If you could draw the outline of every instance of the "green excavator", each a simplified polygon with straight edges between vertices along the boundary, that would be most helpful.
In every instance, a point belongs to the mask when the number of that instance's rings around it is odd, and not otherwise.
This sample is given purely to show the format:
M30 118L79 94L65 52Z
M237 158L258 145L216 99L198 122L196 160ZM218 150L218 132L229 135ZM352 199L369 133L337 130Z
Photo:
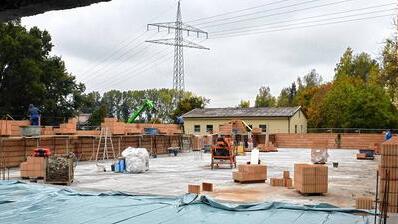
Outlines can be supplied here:
M154 105L153 101L149 100L145 100L143 104L135 111L130 114L128 119L127 123L134 123L138 116L140 116L140 114L146 110L151 109L155 106Z

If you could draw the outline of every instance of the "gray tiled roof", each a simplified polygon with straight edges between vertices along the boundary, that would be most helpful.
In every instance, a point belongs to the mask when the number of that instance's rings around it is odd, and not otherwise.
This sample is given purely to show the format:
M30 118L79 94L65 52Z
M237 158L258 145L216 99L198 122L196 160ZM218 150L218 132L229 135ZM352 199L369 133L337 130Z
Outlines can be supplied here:
M260 108L215 108L195 109L183 115L184 118L210 118L233 117L289 117L293 116L300 107L264 107Z

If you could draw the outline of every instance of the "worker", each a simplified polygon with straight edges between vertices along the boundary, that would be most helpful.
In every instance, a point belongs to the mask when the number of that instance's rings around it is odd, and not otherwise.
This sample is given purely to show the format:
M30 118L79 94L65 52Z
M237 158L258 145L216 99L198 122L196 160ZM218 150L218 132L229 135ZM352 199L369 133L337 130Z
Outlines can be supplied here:
M385 141L386 141L392 138L392 134L391 130L388 130L385 134Z
M40 125L40 110L32 104L30 104L29 107L28 112L31 123L32 126L36 126Z

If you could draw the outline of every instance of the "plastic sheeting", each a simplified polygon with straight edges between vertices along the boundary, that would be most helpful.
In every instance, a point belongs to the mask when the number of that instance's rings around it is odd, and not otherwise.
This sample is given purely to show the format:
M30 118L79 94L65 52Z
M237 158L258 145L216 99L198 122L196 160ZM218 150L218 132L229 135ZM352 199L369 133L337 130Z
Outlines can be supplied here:
M329 224L365 224L370 223L371 217L354 215L353 213L366 212L362 210L336 208L327 204L322 204L315 206L296 205L276 202L240 205L221 203L204 196L199 197L191 194L177 197L138 196L118 192L106 193L81 193L68 189L62 189L35 184L26 184L19 182L2 181L0 185L0 223L105 223L215 223L253 223L276 224L316 224L320 223Z
M149 170L149 155L148 151L144 148L136 148L128 147L122 152L122 156L125 157L126 165L126 171L129 173L140 173L145 172Z

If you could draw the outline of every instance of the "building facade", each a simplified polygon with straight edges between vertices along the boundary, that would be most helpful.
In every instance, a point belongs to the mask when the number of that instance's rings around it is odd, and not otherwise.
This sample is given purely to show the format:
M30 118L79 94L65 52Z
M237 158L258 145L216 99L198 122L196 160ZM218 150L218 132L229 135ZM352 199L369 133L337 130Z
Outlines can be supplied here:
M278 108L270 107L265 107L263 108L215 108L195 109L183 115L184 121L184 130L185 134L189 134L202 135L212 133L218 133L220 125L227 123L232 120L241 120L253 128L261 128L263 132L268 132L269 134L280 133L307 133L307 119L304 113L302 112L301 107L282 107Z

